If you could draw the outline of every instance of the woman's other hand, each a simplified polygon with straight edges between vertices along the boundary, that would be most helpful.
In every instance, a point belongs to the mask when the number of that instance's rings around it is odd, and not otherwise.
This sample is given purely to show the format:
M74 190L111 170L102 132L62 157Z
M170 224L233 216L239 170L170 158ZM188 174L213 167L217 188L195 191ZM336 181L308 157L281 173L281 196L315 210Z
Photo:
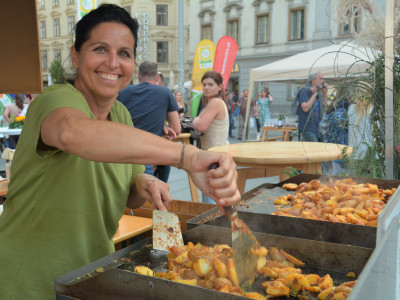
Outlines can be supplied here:
M146 201L152 204L158 209L163 211L167 211L166 207L173 201L172 197L169 191L169 185L153 176L148 174L142 174L137 176L136 176L132 184L131 193L128 202L127 206L131 208L135 208L139 207Z

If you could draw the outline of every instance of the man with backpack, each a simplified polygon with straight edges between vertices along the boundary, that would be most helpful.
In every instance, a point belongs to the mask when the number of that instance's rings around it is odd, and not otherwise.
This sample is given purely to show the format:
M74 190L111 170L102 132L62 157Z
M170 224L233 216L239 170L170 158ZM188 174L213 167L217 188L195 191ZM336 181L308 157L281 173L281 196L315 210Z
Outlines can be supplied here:
M299 132L304 140L304 141L315 142L321 141L321 138L319 128L319 124L323 115L323 110L327 103L327 99L328 85L325 83L321 72L310 73L308 83L301 89L296 97L298 104L297 113L298 111L298 122Z

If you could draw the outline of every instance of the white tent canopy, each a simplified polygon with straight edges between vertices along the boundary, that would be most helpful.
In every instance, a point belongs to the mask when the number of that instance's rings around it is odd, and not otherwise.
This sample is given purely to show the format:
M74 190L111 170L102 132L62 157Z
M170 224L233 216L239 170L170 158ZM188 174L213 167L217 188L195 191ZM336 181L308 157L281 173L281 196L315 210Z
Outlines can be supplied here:
M300 53L265 65L251 70L250 71L249 98L253 96L254 82L269 81L295 83L301 82L305 83L308 79L309 74L316 71L321 72L326 79L337 79L344 78L348 76L358 76L363 75L375 59L379 53L371 48L358 46L351 42L345 42ZM251 101L248 101L245 126L244 130L247 130L247 126L249 117Z
M321 72L325 78L333 78L358 75L362 75L374 60L377 54L374 50L364 47L359 47L350 42L340 44L334 44L330 46L316 49L300 53L286 58L251 70L250 73L250 82L259 81L303 81L308 79L308 75L313 71L317 71Z

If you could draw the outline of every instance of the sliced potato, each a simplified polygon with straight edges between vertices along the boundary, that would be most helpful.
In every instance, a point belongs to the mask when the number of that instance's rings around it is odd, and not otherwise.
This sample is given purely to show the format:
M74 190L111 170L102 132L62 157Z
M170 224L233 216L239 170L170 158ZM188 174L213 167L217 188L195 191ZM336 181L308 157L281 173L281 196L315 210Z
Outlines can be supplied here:
M134 268L134 272L140 274L149 276L154 277L155 274L154 274L153 270L152 270L149 268L145 266L137 266Z

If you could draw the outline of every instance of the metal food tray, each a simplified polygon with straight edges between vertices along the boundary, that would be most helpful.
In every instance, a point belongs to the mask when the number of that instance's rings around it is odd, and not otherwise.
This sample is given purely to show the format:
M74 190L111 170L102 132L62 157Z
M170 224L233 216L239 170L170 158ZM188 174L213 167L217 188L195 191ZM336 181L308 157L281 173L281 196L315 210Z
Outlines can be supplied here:
M347 178L351 178L358 183L370 183L377 184L379 188L386 189L397 188L400 184L400 180L390 180L366 178L333 176L324 176L313 174L301 174L276 184L263 184L247 192L242 195L242 201L243 205L238 206L238 212L239 216L253 232L259 232L292 237L363 247L375 248L376 242L377 227L369 226L365 226L343 223L334 223L327 221L272 215L276 210L276 206L272 201L282 195L294 194L294 191L289 191L281 188L284 183L294 183L298 184L316 179L323 182L331 178L335 180ZM193 228L201 224L205 224L230 228L231 224L229 220L219 212L219 208L214 208L202 214L201 214L187 222L188 229ZM392 197L390 201L400 201Z
M150 237L60 277L55 280L56 299L118 299L161 299L165 300L186 299L248 299L242 297L194 286L179 283L154 277L141 275L131 272L137 264L147 266L156 271L166 271L167 252L152 249ZM304 275L313 273L322 276L329 274L337 285L350 279L344 276L350 271L360 274L372 252L372 249L280 236L262 233L255 233L257 240L266 247L275 246L286 251L306 263L306 267L302 268ZM217 244L231 244L231 229L206 225L202 225L183 233L185 244L189 241L195 243L199 242L211 246ZM257 291L265 296L265 289L261 285L267 278L258 275L250 291ZM276 299L289 299L284 296Z

